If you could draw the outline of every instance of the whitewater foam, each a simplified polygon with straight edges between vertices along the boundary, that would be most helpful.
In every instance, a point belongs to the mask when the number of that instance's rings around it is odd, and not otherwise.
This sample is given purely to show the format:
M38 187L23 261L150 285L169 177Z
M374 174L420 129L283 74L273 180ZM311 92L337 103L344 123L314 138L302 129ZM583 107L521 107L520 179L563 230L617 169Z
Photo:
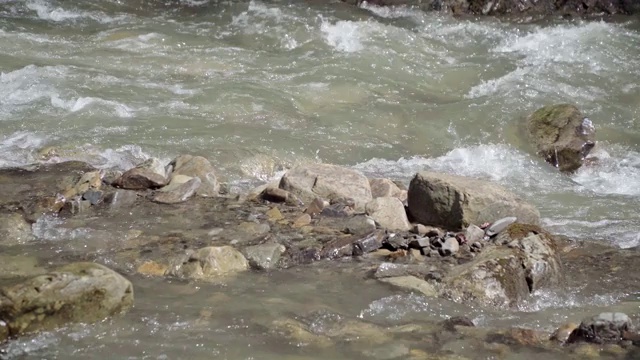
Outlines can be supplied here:
M126 16L111 17L101 12L95 12L91 13L77 10L66 10L60 7L54 7L45 0L30 0L25 3L26 8L30 10L35 11L38 18L44 20L56 22L60 22L73 21L81 19L90 19L102 23L110 23L116 21L120 21L127 18Z
M58 95L53 95L51 98L51 105L55 107L67 110L71 112L78 112L93 105L103 106L107 108L121 118L129 118L133 116L134 110L126 105L115 101L92 97L81 97L76 99L66 100L61 99Z

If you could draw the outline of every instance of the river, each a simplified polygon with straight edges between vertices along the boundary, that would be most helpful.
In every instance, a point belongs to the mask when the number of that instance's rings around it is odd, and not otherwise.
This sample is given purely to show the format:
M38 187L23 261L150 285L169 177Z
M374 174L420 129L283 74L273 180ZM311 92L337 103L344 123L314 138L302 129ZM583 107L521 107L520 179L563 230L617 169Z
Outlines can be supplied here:
M609 21L552 19L536 23L513 23L490 18L464 19L407 8L353 7L342 4L307 1L172 1L164 2L106 0L72 1L38 0L0 1L0 167L78 159L102 168L126 169L152 156L167 160L186 152L207 157L233 192L276 178L295 163L322 162L352 166L368 175L408 181L417 170L429 169L496 181L537 205L548 230L571 237L606 242L625 248L640 246L640 123L640 20L626 17ZM211 290L220 297L193 291L188 285L138 280L139 302L125 320L49 333L11 345L12 355L31 354L36 358L127 358L131 359L210 358L248 359L281 358L280 346L246 322L246 316L267 316L291 305L249 301L259 294L328 304L352 315L396 320L412 316L438 316L438 311L419 297L390 295L384 287L357 285L357 279L341 285L312 272L307 274L246 275L245 282ZM596 125L598 162L571 175L562 174L533 155L520 133L523 119L540 106L561 102L576 104ZM592 299L540 296L527 311L557 308L560 304L604 306L630 294L615 293ZM478 322L493 324L508 320L537 326L548 314L530 318L526 311L521 315L475 314ZM209 301L230 308L208 320L206 330L197 326L201 305ZM335 298L341 291L350 292L356 287L365 293L346 302ZM329 351L317 358L340 357ZM332 284L328 293L321 287Z

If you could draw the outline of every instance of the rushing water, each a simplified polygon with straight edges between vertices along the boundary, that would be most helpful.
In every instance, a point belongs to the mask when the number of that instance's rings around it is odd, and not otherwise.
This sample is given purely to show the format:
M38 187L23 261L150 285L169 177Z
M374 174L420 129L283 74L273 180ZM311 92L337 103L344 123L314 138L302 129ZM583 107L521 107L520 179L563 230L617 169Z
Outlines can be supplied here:
M432 169L500 182L537 205L549 230L575 237L610 242L623 247L640 246L640 216L637 211L640 195L640 21L627 18L616 22L558 20L535 24L517 24L488 19L463 19L406 8L353 7L318 2L288 1L170 1L165 4L146 1L92 0L88 1L0 0L0 167L42 161L40 149L56 145L57 153L46 161L81 159L102 167L127 168L151 155L167 160L180 153L202 154L213 161L223 180L243 186L273 178L295 163L319 161L353 166L369 175L408 180L417 170ZM67 349L46 356L61 358L84 358L95 351L106 359L112 354L132 358L174 358L182 351L197 357L253 358L252 345L263 355L277 357L278 344L269 344L258 331L242 324L247 314L261 313L266 305L240 301L201 333L190 321L200 316L175 286L161 301L138 305L131 316L141 322L137 325L107 324L44 335L12 346L16 354L35 349ZM597 126L599 163L568 177L533 156L520 135L521 119L540 106L559 102L576 103ZM332 304L351 314L363 313L384 318L385 304L398 303L375 286L366 286L366 294L347 304ZM232 289L236 301L266 291L273 295L278 278L253 279L253 287ZM423 299L405 297L402 310L433 313ZM531 309L581 301L555 298L555 305L546 304L544 297ZM153 297L155 283L140 282L142 296ZM314 289L301 287L290 291L294 298ZM149 348L149 336L156 343L166 341L160 348ZM202 304L212 297L198 294L194 301ZM100 349L92 348L88 339L97 339ZM190 336L203 339L201 343L183 340ZM164 302L188 308L176 311ZM605 296L595 305L613 302ZM218 344L213 348L204 342L206 338Z

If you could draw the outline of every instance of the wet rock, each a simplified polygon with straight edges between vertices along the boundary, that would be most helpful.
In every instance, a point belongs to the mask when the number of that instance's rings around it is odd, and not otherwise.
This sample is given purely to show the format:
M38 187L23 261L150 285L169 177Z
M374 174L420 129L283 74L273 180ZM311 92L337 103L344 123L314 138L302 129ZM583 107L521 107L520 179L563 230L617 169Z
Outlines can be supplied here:
M453 237L446 238L442 246L439 250L441 256L450 256L458 252L459 250L459 244L457 239Z
M388 262L384 262L377 267L374 277L378 279L393 277L413 276L418 278L437 282L442 279L441 273L435 268L422 265L400 264Z
M383 233L381 231L377 231L363 238L358 240L353 243L353 256L360 256L372 252L381 248L382 246Z
M283 176L279 185L280 188L291 192L299 197L306 202L310 202L319 197L330 200L341 198L349 198L354 200L357 209L363 209L365 204L372 199L371 190L368 179L362 173L358 171L330 164L311 164L298 166L290 170Z
M555 285L561 282L564 273L556 244L552 236L538 226L527 224L521 224L515 223L506 228L496 239L496 243L507 243L512 248L518 250L522 261L528 286L531 292L535 291L544 287Z
M406 200L402 197L407 195L392 181L388 179L382 178L373 178L368 180L371 188L371 193L373 198L384 197L391 197L398 198L401 202Z
M560 343L564 344L568 339L570 335L579 325L575 323L565 323L560 326L554 331L550 337L550 340L559 342Z
M78 214L85 213L91 208L91 202L87 200L83 200L77 197L65 202L59 214L68 215L74 215Z
M504 330L500 330L489 333L486 337L485 341L488 343L498 343L512 346L516 345L523 346L542 346L545 340L545 339L542 333L531 329L517 328L512 328Z
M347 220L344 226L345 232L355 235L361 235L370 233L376 229L376 225L374 220L367 216L361 215L357 215Z
M429 172L419 172L412 180L409 188L408 207L411 214L416 221L428 225L440 226L447 229L456 230L465 228L471 224L481 224L485 222L491 222L507 216L516 216L521 222L539 224L539 213L534 207L506 189L496 184L486 181L452 175Z
M130 190L119 189L114 192L106 195L104 201L109 204L110 210L117 210L129 207L135 203L138 198L137 192Z
M168 266L163 264L158 263L154 261L146 261L139 266L136 270L139 274L150 276L163 276L166 272L168 270Z
M489 238L496 235L505 229L510 225L517 221L517 217L506 217L496 221L487 227L484 232L485 237Z
M41 216L46 215L55 215L59 213L65 205L66 199L62 195L58 194L55 196L48 196L40 198L34 199L36 200L25 205L24 210L25 214L24 214L27 221L32 223L37 221Z
M196 177L191 178L183 175L174 175L170 184L155 192L151 197L152 201L165 204L175 204L183 202L187 200L197 192L201 185L201 179Z
M284 219L284 217L281 212L277 207L272 207L274 208L269 209L265 214L269 220L269 221L276 222Z
M270 329L275 335L284 337L296 344L321 348L333 347L334 345L329 337L321 335L317 335L308 330L306 326L300 322L292 319L277 319L271 324Z
M305 213L309 214L312 218L318 216L329 203L324 201L320 198L315 198L309 205L305 210Z
M112 184L116 187L132 190L137 190L156 189L165 186L168 181L166 177L166 173L164 167L158 159L152 158L127 171Z
M389 234L383 241L383 244L388 248L392 250L405 249L409 248L409 240L400 234L391 233L393 234Z
M485 231L479 227L473 224L470 224L467 228L465 232L465 236L467 241L472 244L483 239L485 235Z
M246 259L240 252L229 246L223 246L219 247L205 247L188 254L179 256L172 260L167 275L190 279L210 280L214 280L221 276L227 275L247 270L249 265Z
M294 206L301 205L300 200L293 194L285 190L278 188L278 184L269 184L260 194L260 196L263 200L272 202L281 203L285 203L288 205Z
M408 245L410 248L417 249L421 249L430 247L430 239L426 237L419 237L421 238L414 239L410 241Z
M237 226L236 230L244 234L252 237L256 237L264 235L268 233L271 229L270 224L262 223L258 223L250 221L248 222L242 222Z
M441 322L441 326L445 329L449 331L456 331L456 326L469 327L475 327L475 325L472 320L464 316L454 316Z
M397 359L406 359L410 352L409 348L406 344L400 343L391 343L363 351L362 354L368 359L386 360Z
M407 231L411 229L411 226L407 218L404 206L400 200L394 197L377 197L366 204L365 211L370 216L382 227L392 230Z
M32 233L31 225L27 222L21 214L17 213L12 213L6 214L0 213L0 244L5 246L22 244L34 240L35 238Z
M311 223L311 216L308 214L303 214L300 216L293 222L292 226L295 228L301 228Z
M596 316L583 320L580 324L569 336L567 343L583 342L601 344L614 344L620 342L623 338L625 332L636 331L630 319L625 313L610 313L602 313Z
M438 294L438 292L434 286L426 281L413 276L401 276L399 277L392 277L380 278L379 280L383 282L388 283L401 288L409 290L413 290L423 294L428 297L436 297Z
M82 196L83 199L88 201L92 205L97 205L102 202L104 194L102 191L96 190L87 190Z
M583 116L575 106L566 104L541 107L527 118L527 129L530 140L540 156L560 170L570 172L575 171L583 165L584 159L595 145L595 130L590 120Z
M0 289L0 333L7 337L15 337L26 333L43 330L51 330L65 325L70 322L91 323L122 312L130 308L133 303L133 287L129 281L115 272L101 265L92 263L75 263L63 267L54 272L34 277L22 283Z
M513 307L529 296L529 289L521 259L516 250L512 249L492 246L486 248L474 258L468 262L451 268L443 277L441 295L458 302L469 303L474 302L485 306L506 307Z
M282 244L272 243L270 244L264 244L246 247L243 251L250 265L255 268L261 270L268 270L276 268L281 256L287 249Z
M196 195L207 197L217 196L220 190L220 185L217 180L214 169L210 162L205 158L201 156L182 155L175 158L169 165L174 167L172 178L178 175L183 175L200 179L200 185L196 191Z

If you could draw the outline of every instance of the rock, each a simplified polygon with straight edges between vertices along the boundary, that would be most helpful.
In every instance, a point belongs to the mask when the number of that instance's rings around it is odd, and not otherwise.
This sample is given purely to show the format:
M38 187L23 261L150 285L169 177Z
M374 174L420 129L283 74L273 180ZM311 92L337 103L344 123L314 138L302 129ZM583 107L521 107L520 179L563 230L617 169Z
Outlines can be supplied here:
M280 211L277 207L272 207L274 208L269 209L265 214L269 220L269 221L276 222L284 219L284 217Z
M353 243L353 256L360 256L377 250L382 247L382 243L383 235L382 231L377 231L363 238L358 240Z
M415 224L412 230L412 232L421 236L432 237L443 237L445 234L443 230L439 228L430 226L426 226L422 224Z
M475 327L475 325L472 320L467 317L463 316L455 316L450 318L449 318L440 323L443 328L449 331L456 331L456 326L467 327Z
M316 348L328 348L336 346L328 337L321 335L317 335L311 332L301 323L295 320L286 318L275 320L268 328L277 336L283 336L290 342L296 344L302 344Z
M61 209L60 213L64 215L74 215L78 214L85 213L91 208L91 202L87 200L83 200L78 197L73 199L65 202L62 209Z
M102 202L104 194L102 191L96 190L87 190L82 196L83 199L89 201L91 205L97 205L101 202Z
M31 226L20 213L12 213L6 214L0 213L0 244L5 246L23 244L35 239L35 238L32 232Z
M541 346L545 339L542 333L532 329L516 328L508 328L510 329L494 331L488 334L487 335L485 341L488 343L497 343L512 346L528 346L532 347L537 346Z
M486 228L484 233L486 238L492 237L496 235L500 232L507 228L508 226L517 221L517 217L506 217L496 221Z
M300 216L293 222L292 226L295 228L301 228L311 223L311 217L310 215L305 213Z
M370 349L367 349L362 352L366 359L386 360L397 359L406 359L410 352L409 348L406 344L400 343L390 343Z
M579 325L574 323L569 322L571 323L567 323L563 324L554 331L554 333L550 336L550 340L556 341L563 344L567 341L570 335Z
M450 238L445 239L445 241L441 248L439 250L441 256L449 256L454 254L458 252L459 248L459 244L457 239L453 237L448 237Z
M165 204L174 204L183 202L187 200L197 192L201 185L201 179L196 177L187 179L188 177L181 175L174 175L170 184L155 192L151 197L152 201Z
M295 196L289 192L285 190L272 186L267 186L260 194L261 198L267 201L279 203L292 203Z
M311 202L317 197L332 200L343 198L349 198L354 200L356 209L363 209L365 204L372 199L371 190L368 179L362 173L358 171L330 164L309 164L295 167L288 171L282 178L279 185L280 188L291 192L299 197L306 202Z
M404 194L402 190L392 181L388 179L380 178L373 178L368 180L369 182L373 199L380 197L392 197L397 198L401 201L403 201L402 197Z
M205 158L201 156L182 155L175 158L170 164L174 168L172 177L179 175L183 175L200 179L201 184L196 193L198 196L209 197L217 196L220 190L220 185L215 174L215 170L209 161Z
M410 241L409 241L408 245L410 248L417 249L421 249L430 247L431 242L429 238L425 237L421 237L421 238L414 239Z
M109 204L109 210L118 210L124 208L130 207L135 203L138 198L137 192L130 190L126 190L118 189L113 193L106 195L104 201Z
M467 228L465 232L465 236L468 242L473 244L475 242L479 241L483 239L485 235L485 231L483 230L479 227L473 224L470 224Z
M52 273L37 276L16 285L2 288L0 292L0 336L12 338L26 333L43 330L51 330L72 322L91 323L122 312L131 307L133 303L133 287L129 281L115 272L101 265L92 263L74 263L63 267Z
M407 231L411 229L411 226L407 218L404 206L400 200L394 197L377 197L366 204L365 209L366 213L374 219L382 227L392 230Z
M37 258L31 256L19 255L9 255L0 253L0 279L5 278L9 279L19 277L25 278L46 273L47 272L40 264Z
M507 243L511 247L519 251L518 253L522 261L527 283L531 292L538 290L544 287L559 284L563 277L562 265L558 253L558 248L552 236L538 226L527 224L513 223L496 237L496 243L501 244Z
M384 262L379 265L374 274L374 277L378 279L393 277L413 276L420 279L432 280L437 282L443 277L438 270L434 268L430 268L423 265L400 264L388 262Z
M347 220L344 227L345 232L355 235L361 235L370 233L376 229L376 225L374 220L367 216L361 215L357 215Z
M539 213L534 207L506 189L496 184L486 181L452 175L429 172L419 172L412 180L409 188L408 207L411 214L416 221L428 225L437 226L452 230L464 229L471 224L479 224L508 216L514 216L524 223L539 224Z
M581 323L569 336L567 343L583 342L601 344L612 344L620 342L623 338L625 332L629 332L635 330L630 318L625 313L614 313L610 312L600 314L584 320Z
M248 261L241 253L230 246L223 246L219 247L205 247L183 256L179 256L171 261L171 265L166 273L169 275L189 279L214 280L219 277L247 270L249 266Z
M320 198L315 198L309 205L305 210L305 213L309 214L312 218L320 214L325 207L329 205L329 203L324 201Z
M243 252L248 260L250 265L255 268L261 270L268 270L276 268L281 255L287 250L283 245L276 243L272 243L270 244L265 244L250 246L244 249Z
M163 166L158 159L152 158L127 171L112 184L116 187L132 190L137 190L156 189L165 186L167 183L166 173Z
M168 265L160 264L154 261L146 261L138 267L136 271L140 274L144 275L153 276L163 276L168 269Z
M247 235L254 237L258 237L267 234L271 229L270 225L266 223L258 223L250 221L248 222L242 222L237 226L237 230Z
M425 281L413 276L402 276L398 277L380 278L379 280L383 282L388 283L401 288L418 291L428 297L433 297L437 296L438 292L433 285Z
M526 279L525 271L519 254L516 249L492 246L486 248L475 257L468 262L451 268L449 272L445 274L442 280L441 295L457 302L468 304L474 302L482 306L507 307L513 307L520 303L529 296L529 289Z
M575 106L566 104L541 107L527 118L527 129L530 140L537 151L546 161L555 166L561 171L571 172L576 170L582 166L586 157L595 144L595 130L590 120L583 116Z

